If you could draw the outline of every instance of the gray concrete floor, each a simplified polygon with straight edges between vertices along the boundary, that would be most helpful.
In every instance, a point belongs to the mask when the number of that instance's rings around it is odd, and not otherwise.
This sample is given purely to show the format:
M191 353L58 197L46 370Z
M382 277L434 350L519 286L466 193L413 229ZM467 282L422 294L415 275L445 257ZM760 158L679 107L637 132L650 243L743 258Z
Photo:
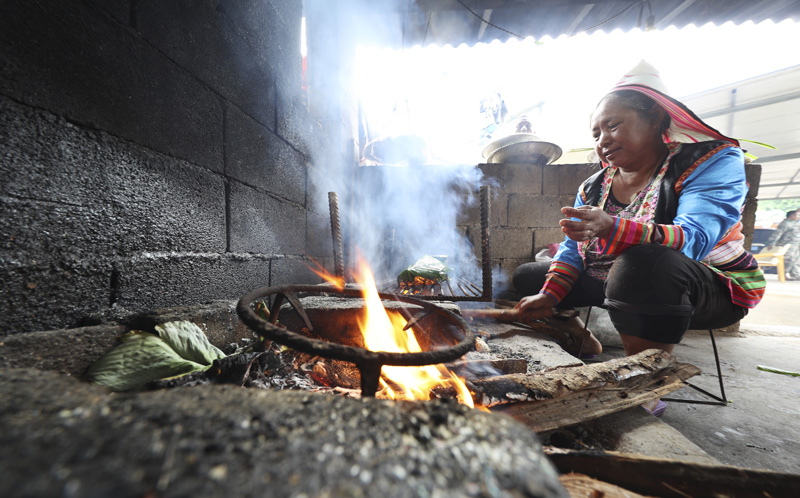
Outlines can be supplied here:
M758 370L759 365L800 372L800 282L778 282L776 275L768 275L768 285L765 298L741 323L739 333L715 334L721 362L726 397L730 400L728 406L718 406L670 402L661 420L679 431L687 438L721 463L746 468L763 469L800 474L800 378ZM702 369L703 373L690 381L711 392L720 393L711 343L708 333L690 332L673 352L680 361L691 363ZM685 387L671 396L703 399L703 395Z

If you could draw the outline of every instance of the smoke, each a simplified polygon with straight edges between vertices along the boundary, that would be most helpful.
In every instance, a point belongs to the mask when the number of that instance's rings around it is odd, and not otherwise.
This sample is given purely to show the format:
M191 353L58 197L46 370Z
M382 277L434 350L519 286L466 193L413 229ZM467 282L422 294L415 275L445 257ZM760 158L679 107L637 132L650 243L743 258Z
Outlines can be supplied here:
M447 264L453 269L452 278L464 278L472 282L480 282L480 265L474 251L472 242L479 233L478 201L478 189L481 184L482 172L474 166L410 166L406 167L373 167L361 168L357 191L352 192L354 202L353 209L348 212L348 222L352 227L352 242L362 250L373 267L379 268L386 278L396 277L398 273L424 255L447 256ZM467 217L470 212L477 215Z
M446 255L448 264L455 271L451 276L481 282L479 252L474 250L473 243L480 241L477 193L483 181L481 171L474 164L427 165L417 156L413 156L407 144L400 143L399 154L410 160L411 165L403 167L380 166L358 167L353 171L353 150L360 160L365 144L364 124L357 116L360 102L366 97L359 92L368 76L356 81L355 60L358 47L403 47L405 27L400 19L409 14L425 16L414 2L406 0L380 1L355 0L344 2L309 0L303 4L307 18L308 50L309 109L336 144L348 143L345 137L362 137L351 150L326 151L313 159L314 166L310 171L313 196L311 201L318 211L327 204L327 192L336 191L339 201L339 213L346 249L357 249L370 265L379 279L393 278L423 255ZM460 123L450 114L442 112L442 119L450 118L450 134L459 136L455 128ZM415 131L424 140L431 137L432 129L418 126ZM353 261L353 254L346 254L346 267Z

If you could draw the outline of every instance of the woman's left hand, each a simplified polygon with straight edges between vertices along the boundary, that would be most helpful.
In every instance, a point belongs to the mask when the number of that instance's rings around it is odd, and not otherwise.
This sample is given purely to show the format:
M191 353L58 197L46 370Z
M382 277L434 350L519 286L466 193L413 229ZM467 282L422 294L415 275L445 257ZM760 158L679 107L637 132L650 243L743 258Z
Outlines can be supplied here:
M580 242L589 240L595 237L606 239L610 235L614 222L614 218L597 206L581 206L577 208L571 207L563 207L560 212L569 218L560 220L560 224L562 232L571 239ZM570 218L577 218L581 221L575 221Z

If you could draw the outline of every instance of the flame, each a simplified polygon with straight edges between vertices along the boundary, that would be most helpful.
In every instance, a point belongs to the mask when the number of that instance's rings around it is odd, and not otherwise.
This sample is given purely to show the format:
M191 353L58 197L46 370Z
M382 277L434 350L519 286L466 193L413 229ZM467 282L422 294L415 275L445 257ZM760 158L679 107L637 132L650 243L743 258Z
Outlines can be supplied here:
M372 351L399 352L422 352L411 327L403 331L408 322L400 313L385 309L378 294L374 277L369 267L364 261L360 261L359 268L354 277L357 283L361 286L366 306L365 316L359 322L366 348ZM442 364L416 367L383 366L380 385L384 388L378 393L378 397L387 397L391 399L428 400L432 389L438 386L444 386L456 390L458 402L474 408L473 400L463 380L445 368ZM400 387L397 391L389 384Z
M334 285L339 289L344 289L344 278L332 274L327 271L322 265L312 258L308 258L314 266L306 265L310 270L319 276L324 280Z

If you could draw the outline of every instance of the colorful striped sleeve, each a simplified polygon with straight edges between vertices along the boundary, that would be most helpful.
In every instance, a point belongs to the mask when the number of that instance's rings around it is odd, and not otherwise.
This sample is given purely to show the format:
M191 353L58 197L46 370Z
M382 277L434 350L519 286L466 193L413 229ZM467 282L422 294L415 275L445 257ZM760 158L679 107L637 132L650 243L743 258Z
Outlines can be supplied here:
M551 264L548 272L546 280L540 292L549 296L555 300L556 304L560 303L573 287L577 281L581 270L563 261L554 260Z
M680 226L672 225L653 225L641 223L618 217L614 217L614 222L610 235L607 240L599 239L599 251L604 254L620 254L626 249L634 245L655 243L679 250L684 246L684 232Z
M657 232L653 242L656 243L679 250L683 248L685 241L685 235L682 227L675 225L655 225L656 232Z

